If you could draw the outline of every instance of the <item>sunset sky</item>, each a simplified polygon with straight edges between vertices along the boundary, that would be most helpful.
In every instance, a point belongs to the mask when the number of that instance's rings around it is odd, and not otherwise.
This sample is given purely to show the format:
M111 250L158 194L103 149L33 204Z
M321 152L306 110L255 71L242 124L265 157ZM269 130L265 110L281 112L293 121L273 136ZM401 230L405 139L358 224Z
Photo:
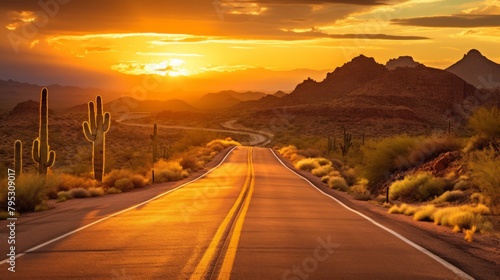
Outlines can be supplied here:
M500 0L467 1L419 0L400 1L384 0L327 0L188 0L180 1L148 0L144 1L116 0L105 1L55 0L33 1L2 1L0 5L2 38L0 48L1 62L0 79L10 79L42 85L57 84L107 88L124 91L144 82L144 75L154 75L160 85L150 89L156 91L179 89L186 91L199 92L229 89L242 90L292 90L296 84L309 76L322 81L327 72L361 54L373 57L380 63L401 55L411 55L417 61L432 67L445 68L460 59L469 49L476 48L493 61L500 62Z

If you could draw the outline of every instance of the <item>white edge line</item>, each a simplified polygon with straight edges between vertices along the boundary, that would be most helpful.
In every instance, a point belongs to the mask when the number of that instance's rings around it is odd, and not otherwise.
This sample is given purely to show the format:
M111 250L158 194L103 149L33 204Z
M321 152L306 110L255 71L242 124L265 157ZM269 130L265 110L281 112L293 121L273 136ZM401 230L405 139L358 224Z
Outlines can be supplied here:
M413 242L396 232L375 221L367 216L349 207L334 197L326 193L320 189L310 181L295 171L286 166L282 161L275 153L272 149L269 149L280 163L286 168L292 172L296 175L304 180L308 183L318 191L329 198L335 201L348 210L359 215L378 227L388 232L401 240L411 246L430 257L444 266L450 270L463 279L474 280L474 278L450 263L419 245Z
M23 253L16 254L16 259L21 257L28 253L32 252L59 240L67 237L85 229L108 219L129 211L146 204L161 197L166 195L179 189L200 179L204 177L223 164L226 159L232 152L237 146L235 146L228 152L218 165L209 170L205 173L201 175L196 178L184 183L179 186L175 188L160 194L152 198L120 211L117 212L86 225L71 231L41 244L24 251ZM1 261L0 264L1 265L8 262L10 258L8 258Z

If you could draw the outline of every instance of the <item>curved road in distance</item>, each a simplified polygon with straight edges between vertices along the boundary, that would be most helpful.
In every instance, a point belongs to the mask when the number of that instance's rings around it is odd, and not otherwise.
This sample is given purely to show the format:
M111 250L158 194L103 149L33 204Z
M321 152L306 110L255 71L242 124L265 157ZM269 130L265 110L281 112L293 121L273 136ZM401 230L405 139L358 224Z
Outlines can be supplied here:
M171 129L192 130L219 132L237 134L244 135L248 135L251 139L247 142L242 144L250 146L263 146L270 142L270 137L272 136L262 134L254 131L245 131L234 129L228 128L230 129L222 129L204 128L196 127L182 126L160 125L159 123L158 127L161 128ZM121 116L117 121L121 124L131 126L146 127L150 127L151 125L124 122L125 120L129 120L142 117L140 113L134 114ZM142 115L149 114L151 113L145 113Z
M468 275L438 258L420 250L359 215L322 193L281 164L269 148L236 147L218 167L201 179L153 200L30 251L16 260L16 273L7 272L8 263L1 263L2 279L471 279ZM36 220L22 224L23 238L36 234L41 225ZM50 226L59 226L56 219ZM7 229L0 229L2 235Z

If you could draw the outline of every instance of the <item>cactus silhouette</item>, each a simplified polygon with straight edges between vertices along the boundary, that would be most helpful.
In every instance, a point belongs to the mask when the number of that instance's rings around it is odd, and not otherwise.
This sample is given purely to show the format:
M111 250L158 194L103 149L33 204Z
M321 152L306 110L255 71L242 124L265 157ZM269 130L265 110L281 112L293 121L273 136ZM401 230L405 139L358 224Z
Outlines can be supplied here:
M153 134L150 134L150 139L152 140L153 150L153 165L157 160L157 150L158 146L157 135L157 125L155 122L153 129Z
M90 101L88 105L89 109L88 113L89 121L83 122L83 130L84 134L88 141L93 142L93 167L94 179L98 181L102 181L104 171L105 163L105 133L109 130L110 124L110 112L103 113L102 103L101 96L97 96L96 101L95 107L94 102Z
M342 155L345 156L346 156L349 150L352 145L352 136L350 133L346 133L346 131L344 127L343 130L343 144L340 144L340 147L342 151Z
M20 140L16 140L15 143L14 148L15 152L14 159L14 168L16 176L20 176L22 173L22 143Z
M48 106L47 102L48 92L47 88L43 88L41 92L40 109L40 114L39 137L34 140L32 150L32 157L34 161L38 164L39 174L46 174L49 167L53 166L56 156L55 152L50 150L48 143Z

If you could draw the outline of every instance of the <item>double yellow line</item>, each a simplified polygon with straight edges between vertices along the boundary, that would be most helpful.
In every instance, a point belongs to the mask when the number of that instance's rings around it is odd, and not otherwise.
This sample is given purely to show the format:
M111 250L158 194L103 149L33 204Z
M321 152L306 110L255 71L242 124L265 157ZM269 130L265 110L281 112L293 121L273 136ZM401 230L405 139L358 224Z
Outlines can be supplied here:
M229 244L226 249L224 258L218 274L218 279L229 279L233 266L239 241L240 240L241 232L246 214L247 213L254 188L254 171L252 155L253 148L250 148L248 154L248 167L246 180L243 188L234 204L217 230L215 235L198 265L190 278L191 280L206 279L208 273L211 269L210 267L214 265L213 270L217 264L217 253L224 249L223 247L225 243L223 239L226 233L231 235L227 237L229 240ZM237 215L232 232L231 230L232 224L231 222L234 218ZM243 204L238 215L237 211L243 203Z

